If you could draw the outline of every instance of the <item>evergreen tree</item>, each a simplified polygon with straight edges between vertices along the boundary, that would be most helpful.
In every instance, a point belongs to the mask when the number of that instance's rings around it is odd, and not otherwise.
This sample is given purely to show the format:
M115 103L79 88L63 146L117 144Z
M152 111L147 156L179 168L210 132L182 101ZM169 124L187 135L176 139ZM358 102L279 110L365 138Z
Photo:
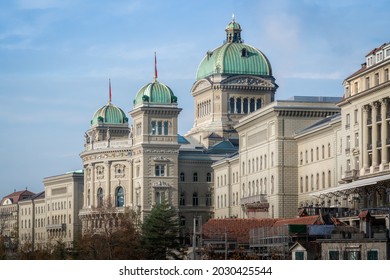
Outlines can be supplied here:
M142 225L142 244L145 251L145 255L147 259L154 259L161 260L165 259L178 258L178 249L180 248L179 235L179 219L176 210L169 205L167 201L157 204L153 207L149 216L145 218L144 222Z

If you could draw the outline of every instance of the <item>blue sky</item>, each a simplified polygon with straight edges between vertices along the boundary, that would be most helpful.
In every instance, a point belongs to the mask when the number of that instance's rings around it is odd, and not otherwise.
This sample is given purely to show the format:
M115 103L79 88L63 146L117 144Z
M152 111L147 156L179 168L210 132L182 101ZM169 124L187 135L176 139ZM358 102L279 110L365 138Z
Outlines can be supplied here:
M83 136L95 111L107 102L109 77L112 84L113 103L129 113L135 95L142 86L152 81L154 70L154 52L157 52L159 80L171 87L178 99L179 106L183 108L179 118L179 131L184 135L193 125L193 105L190 90L195 78L197 67L206 52L221 45L225 37L225 29L233 14L243 30L242 35L245 42L258 48L270 59L278 86L277 99L285 99L295 95L342 96L342 80L358 69L369 51L385 42L390 42L389 16L390 8L386 0L367 1L359 0L278 0L274 1L260 0L233 1L229 0L160 1L142 0L137 1L67 0L17 0L0 2L0 95L1 101L0 198L14 191L27 188L35 192L43 190L43 178L83 168L78 154L83 150Z

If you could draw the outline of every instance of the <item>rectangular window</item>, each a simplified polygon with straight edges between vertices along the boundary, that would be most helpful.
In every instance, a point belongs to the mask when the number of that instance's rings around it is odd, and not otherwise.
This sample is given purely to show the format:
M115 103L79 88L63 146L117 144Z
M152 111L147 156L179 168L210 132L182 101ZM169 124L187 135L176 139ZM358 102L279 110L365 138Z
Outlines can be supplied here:
M354 112L354 121L355 125L358 124L358 109L355 109Z
M367 260L376 260L380 259L378 257L378 250L370 250L368 251L367 252Z
M206 206L212 206L211 195L212 194L208 193L206 195ZM233 202L234 204L234 201Z
M389 69L385 69L384 72L384 80L385 82L389 80Z
M331 250L333 251L329 251L329 260L339 260L339 251L337 251Z
M354 85L354 93L357 94L358 92L358 82L355 82Z
M158 135L162 135L162 121L159 121L157 122L158 126Z
M164 135L168 135L168 121L164 121Z
M304 260L304 252L300 251L296 251L298 252L295 252L295 260Z
M366 90L370 88L370 78L368 77L366 77Z
M351 164L350 159L348 159L346 165L346 171L350 171L351 169Z
M379 73L376 73L375 76L375 86L379 85L380 81L379 77Z
M350 144L351 140L350 142L350 136L347 136L346 141L346 150L349 150L350 148Z
M156 121L152 121L151 124L151 134L154 135L156 134Z
M157 164L155 167L155 176L165 176L165 166L162 164Z
M357 131L355 134L355 145L353 146L358 147L359 145L359 134Z
M361 251L345 251L344 254L344 260L359 260L361 259L360 252Z

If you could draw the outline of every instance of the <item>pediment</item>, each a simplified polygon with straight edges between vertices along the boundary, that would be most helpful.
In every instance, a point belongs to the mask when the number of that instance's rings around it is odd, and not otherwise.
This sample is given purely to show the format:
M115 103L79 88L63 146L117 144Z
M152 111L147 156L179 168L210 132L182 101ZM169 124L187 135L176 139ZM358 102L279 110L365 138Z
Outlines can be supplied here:
M198 91L204 89L211 87L211 83L206 79L202 79L202 80L197 81L192 88L192 92Z
M274 88L275 84L268 80L264 79L260 77L252 76L240 76L238 77L233 77L226 79L225 80L221 82L221 84L226 85L231 85L236 86L234 85L241 86L254 86L265 87Z

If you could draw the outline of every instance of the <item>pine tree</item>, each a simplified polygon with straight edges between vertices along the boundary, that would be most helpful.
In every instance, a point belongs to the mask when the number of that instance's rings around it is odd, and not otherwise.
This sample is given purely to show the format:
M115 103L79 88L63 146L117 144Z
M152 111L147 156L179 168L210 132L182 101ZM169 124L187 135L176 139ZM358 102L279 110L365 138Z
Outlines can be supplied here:
M174 258L178 258L177 250L180 248L179 235L179 219L176 210L169 205L167 201L157 204L153 207L149 216L145 218L144 222L142 225L142 243L145 253L147 259L152 259L161 260Z

